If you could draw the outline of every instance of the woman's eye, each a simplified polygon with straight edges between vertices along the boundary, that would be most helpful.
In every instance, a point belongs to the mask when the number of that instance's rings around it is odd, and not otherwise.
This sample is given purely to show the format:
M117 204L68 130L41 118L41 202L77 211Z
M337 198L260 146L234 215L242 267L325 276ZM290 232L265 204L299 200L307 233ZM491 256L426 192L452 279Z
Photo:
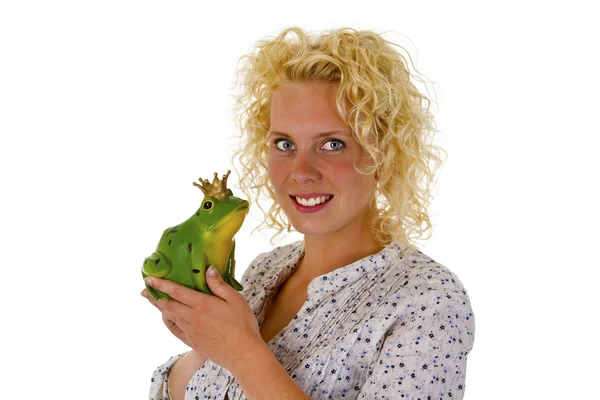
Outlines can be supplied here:
M275 140L275 146L280 150L286 151L291 149L292 145L290 141L283 139L277 139L279 140ZM281 147L280 145L281 143Z
M339 150L345 147L345 143L338 139L333 139L325 142L324 146L326 150L330 151L334 151ZM273 141L273 142L277 149L284 151L288 151L293 150L294 146L289 140L285 139L277 139Z
M338 150L344 147L345 147L345 145L343 141L337 139L333 139L326 142L324 146L330 145L328 150Z

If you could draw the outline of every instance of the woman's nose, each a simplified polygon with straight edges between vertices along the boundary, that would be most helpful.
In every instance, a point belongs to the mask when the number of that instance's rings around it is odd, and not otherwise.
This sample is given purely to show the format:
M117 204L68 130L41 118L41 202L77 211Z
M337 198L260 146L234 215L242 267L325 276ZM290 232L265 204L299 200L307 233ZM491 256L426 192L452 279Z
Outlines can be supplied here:
M318 170L314 160L311 154L304 154L298 153L294 163L293 171L292 171L294 180L298 183L302 183L311 180L315 181L320 179L320 174Z

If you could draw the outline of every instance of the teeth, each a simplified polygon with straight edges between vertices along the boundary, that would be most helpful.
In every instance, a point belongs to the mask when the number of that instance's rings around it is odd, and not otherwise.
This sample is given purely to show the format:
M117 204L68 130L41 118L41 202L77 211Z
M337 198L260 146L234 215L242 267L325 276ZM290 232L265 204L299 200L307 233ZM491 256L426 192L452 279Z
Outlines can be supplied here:
M305 199L298 197L296 197L297 202L303 205L304 206L313 206L324 203L325 202L331 198L331 195L326 195L328 196L324 196L315 198Z

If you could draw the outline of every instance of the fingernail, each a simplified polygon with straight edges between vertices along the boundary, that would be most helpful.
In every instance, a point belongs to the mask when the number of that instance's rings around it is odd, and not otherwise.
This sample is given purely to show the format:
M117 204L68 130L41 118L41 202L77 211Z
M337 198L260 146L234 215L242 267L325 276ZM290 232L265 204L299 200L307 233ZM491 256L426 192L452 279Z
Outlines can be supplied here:
M217 275L217 271L215 267L214 266L210 266L208 270L208 275L211 276L215 276Z
M152 285L152 281L151 278L147 277L145 280L145 283L149 285L150 286Z

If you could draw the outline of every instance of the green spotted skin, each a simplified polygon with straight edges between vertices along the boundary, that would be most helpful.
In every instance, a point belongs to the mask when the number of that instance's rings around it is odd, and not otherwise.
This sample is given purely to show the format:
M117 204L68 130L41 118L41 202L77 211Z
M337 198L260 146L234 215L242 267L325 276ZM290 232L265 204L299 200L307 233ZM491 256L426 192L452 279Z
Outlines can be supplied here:
M249 208L248 202L232 195L231 189L227 189L228 196L220 200L212 196L206 196L197 211L185 221L177 225L165 229L155 251L149 257L145 258L142 268L142 277L152 276L171 280L188 287L209 294L213 294L208 287L205 278L206 270L211 264L218 270L224 281L240 292L244 287L234 278L234 266L235 241L233 237L242 225ZM146 285L146 289L155 300L161 298L168 300L170 296Z

